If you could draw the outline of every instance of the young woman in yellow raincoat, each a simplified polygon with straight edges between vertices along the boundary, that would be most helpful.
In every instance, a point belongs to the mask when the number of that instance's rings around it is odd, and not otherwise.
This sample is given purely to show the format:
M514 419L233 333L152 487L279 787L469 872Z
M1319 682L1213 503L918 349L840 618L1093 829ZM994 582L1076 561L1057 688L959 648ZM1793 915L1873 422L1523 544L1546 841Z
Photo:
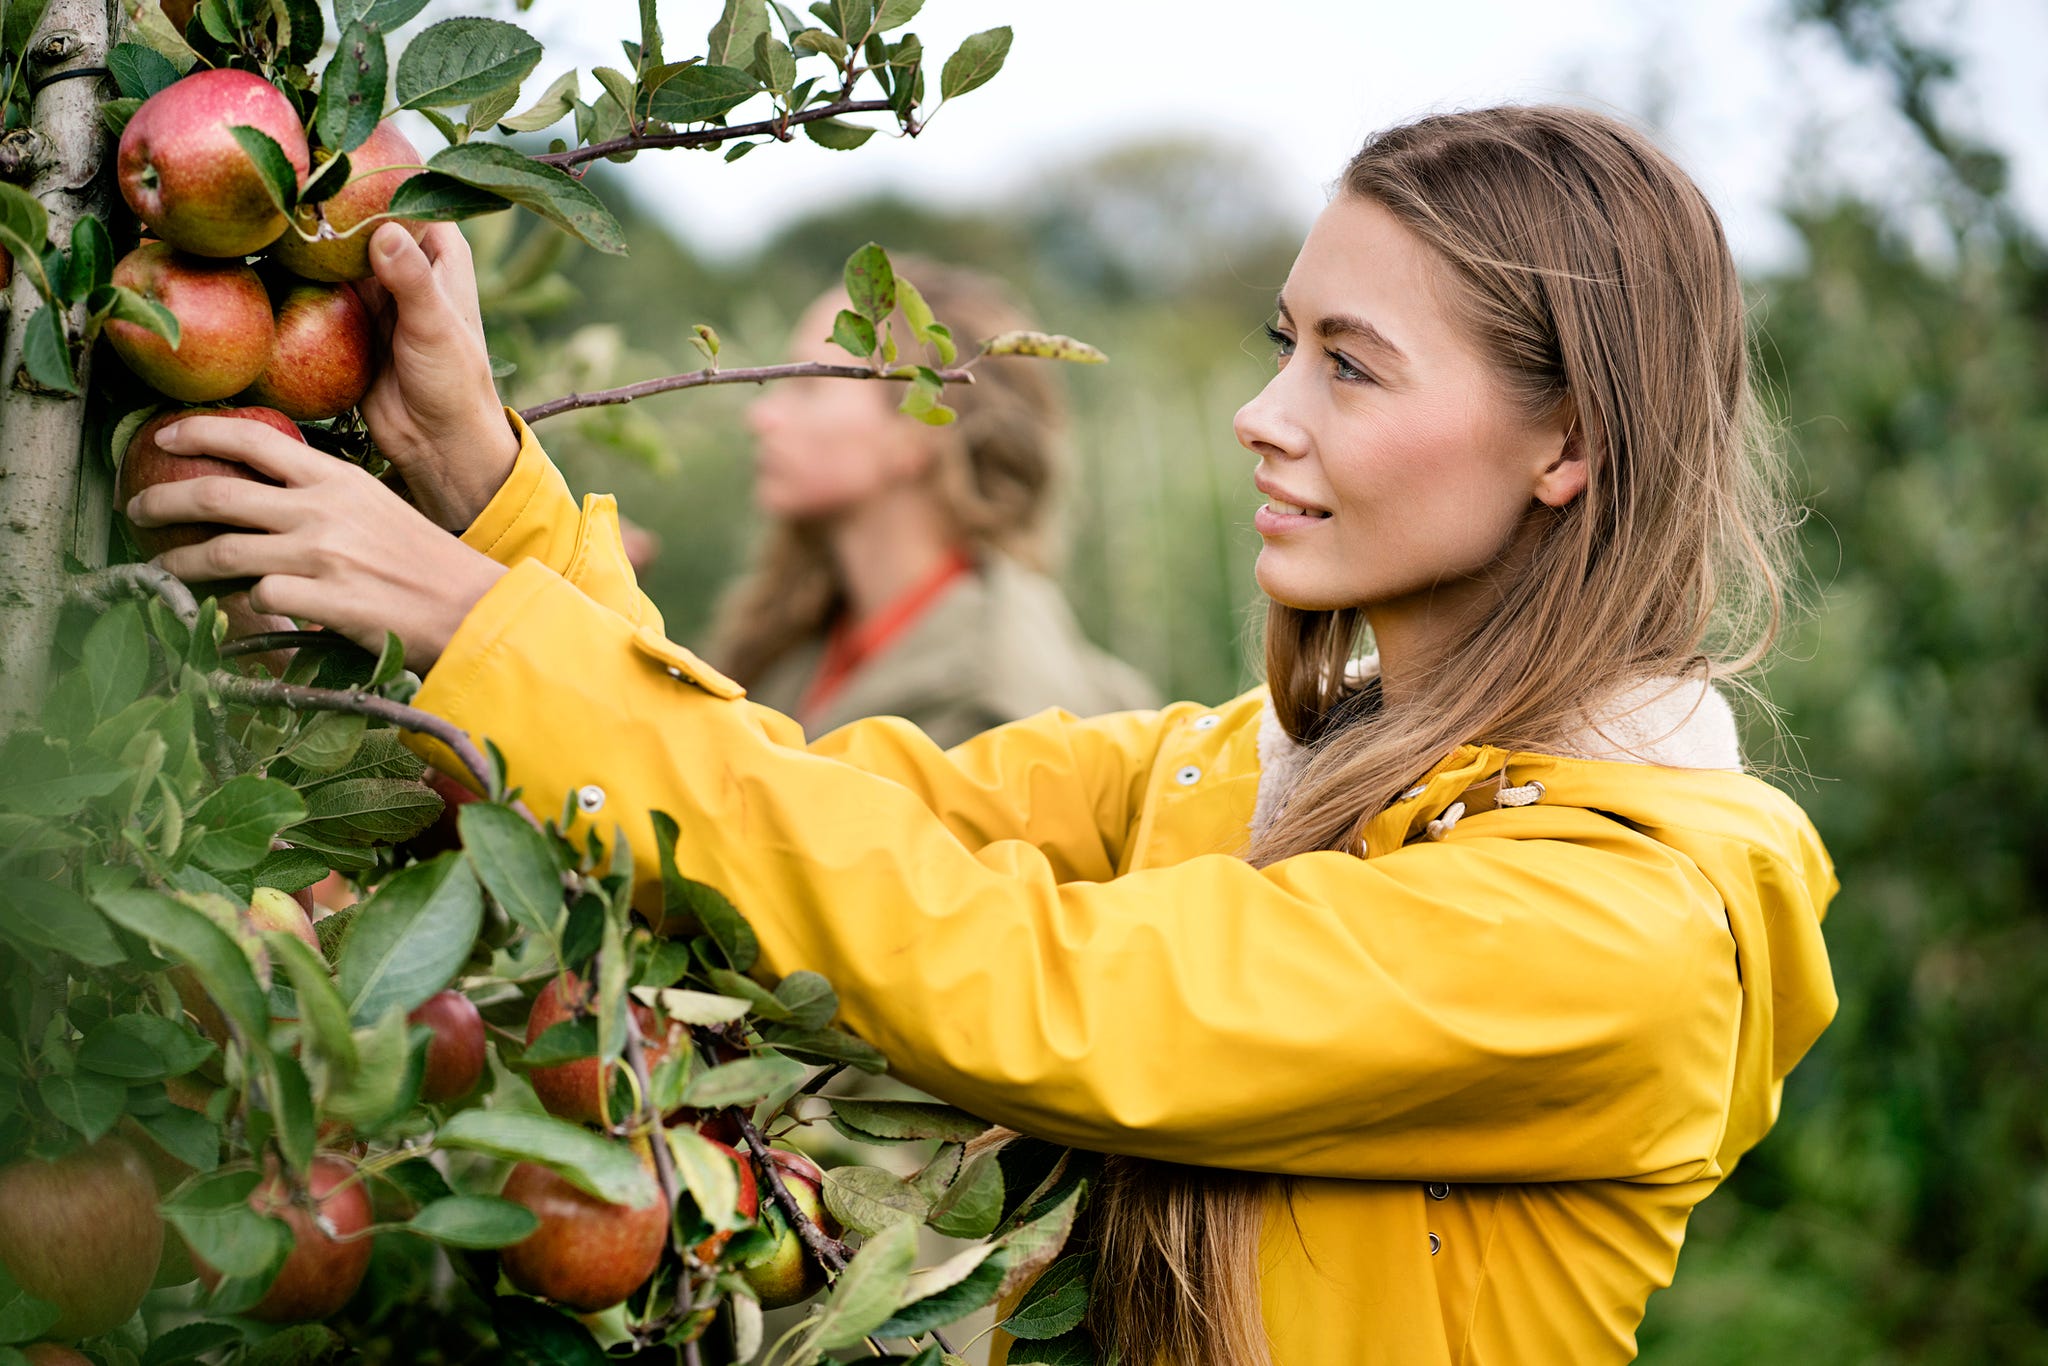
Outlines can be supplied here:
M1836 1007L1818 923L1836 884L1817 835L1793 801L1746 773L1718 680L1756 661L1776 622L1785 529L1747 370L1743 297L1716 217L1695 186L1639 133L1592 112L1528 106L1431 117L1378 135L1354 159L1287 278L1272 325L1277 373L1236 418L1260 506L1268 686L1229 702L1080 719L1047 712L943 752L906 722L868 719L806 744L797 728L668 640L623 558L610 499L573 500L529 432L501 416L486 365L466 252L452 229L379 231L372 256L393 308L392 358L365 411L420 507L416 513L367 476L251 423L194 417L158 435L165 448L242 458L283 486L205 479L150 489L129 510L139 522L224 521L269 534L226 534L161 560L187 578L255 577L259 609L312 619L373 644L394 627L425 679L417 704L497 742L537 810L572 803L597 830L619 824L653 872L652 810L680 820L679 866L746 909L770 970L818 969L839 987L844 1022L883 1049L907 1081L1015 1130L1114 1155L1094 1211L1095 1329L1129 1363L1515 1365L1625 1362L1650 1293L1672 1278L1688 1215L1774 1122L1783 1081ZM1377 657L1353 663L1368 627Z

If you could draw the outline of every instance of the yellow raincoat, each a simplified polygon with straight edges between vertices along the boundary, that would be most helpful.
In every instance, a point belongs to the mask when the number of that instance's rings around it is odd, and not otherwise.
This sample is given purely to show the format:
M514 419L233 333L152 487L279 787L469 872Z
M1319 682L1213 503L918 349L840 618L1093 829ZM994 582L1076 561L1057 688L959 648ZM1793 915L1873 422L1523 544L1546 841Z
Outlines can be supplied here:
M498 743L535 810L556 811L568 795L595 828L624 827L649 888L659 886L650 810L681 822L680 871L722 890L753 922L768 970L817 969L839 988L845 1024L882 1048L903 1079L981 1116L1071 1146L1298 1177L1264 1222L1262 1302L1278 1366L1623 1363L1651 1291L1671 1280L1688 1214L1774 1122L1783 1080L1836 1008L1819 922L1836 882L1816 832L1788 797L1744 774L1460 748L1370 825L1368 858L1322 851L1256 870L1240 858L1260 786L1263 695L1085 720L1050 711L943 751L900 720L863 720L805 745L800 731L667 639L625 562L610 498L576 503L528 434L513 475L465 538L512 569L475 607L425 681L417 704ZM1503 767L1509 784L1542 784L1536 803L1474 812L1432 840L1424 826Z

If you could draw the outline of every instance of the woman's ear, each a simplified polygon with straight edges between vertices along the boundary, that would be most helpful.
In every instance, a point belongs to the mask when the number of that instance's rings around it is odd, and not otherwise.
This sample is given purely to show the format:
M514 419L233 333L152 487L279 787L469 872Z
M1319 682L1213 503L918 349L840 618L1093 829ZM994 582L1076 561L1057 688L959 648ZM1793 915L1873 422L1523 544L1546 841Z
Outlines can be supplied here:
M1546 465L1538 472L1534 493L1537 501L1551 508L1563 508L1583 494L1589 484L1590 468L1586 437L1574 411L1568 408L1564 432Z

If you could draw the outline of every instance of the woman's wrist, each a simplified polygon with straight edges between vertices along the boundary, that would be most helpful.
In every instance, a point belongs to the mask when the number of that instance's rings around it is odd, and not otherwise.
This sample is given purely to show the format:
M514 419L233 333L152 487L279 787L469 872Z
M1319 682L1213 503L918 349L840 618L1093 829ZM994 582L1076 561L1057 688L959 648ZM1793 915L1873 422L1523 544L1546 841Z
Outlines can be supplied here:
M438 525L459 536L473 524L512 473L520 447L520 438L501 408L494 403L470 425L468 433L416 453L412 461L396 462L419 510Z

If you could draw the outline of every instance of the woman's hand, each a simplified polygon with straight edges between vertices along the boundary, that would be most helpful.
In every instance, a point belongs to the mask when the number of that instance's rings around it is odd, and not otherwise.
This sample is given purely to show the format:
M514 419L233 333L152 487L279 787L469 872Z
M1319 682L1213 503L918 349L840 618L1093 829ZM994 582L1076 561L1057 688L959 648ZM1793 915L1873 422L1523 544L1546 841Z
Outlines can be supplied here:
M130 501L126 515L140 527L195 521L228 523L260 534L228 533L159 555L156 563L182 580L256 579L249 598L254 610L318 622L373 650L381 648L387 628L400 636L409 666L423 673L435 662L469 610L507 570L429 521L361 468L317 451L259 422L195 415L160 430L155 440L166 452L236 459L282 486L214 475L150 487Z
M396 466L420 510L440 526L459 533L470 525L510 474L519 444L502 411L485 346L471 253L459 230L450 223L429 224L417 243L401 225L389 222L377 228L369 251L375 277L356 286L375 319L384 342L378 375L360 407L378 447Z

